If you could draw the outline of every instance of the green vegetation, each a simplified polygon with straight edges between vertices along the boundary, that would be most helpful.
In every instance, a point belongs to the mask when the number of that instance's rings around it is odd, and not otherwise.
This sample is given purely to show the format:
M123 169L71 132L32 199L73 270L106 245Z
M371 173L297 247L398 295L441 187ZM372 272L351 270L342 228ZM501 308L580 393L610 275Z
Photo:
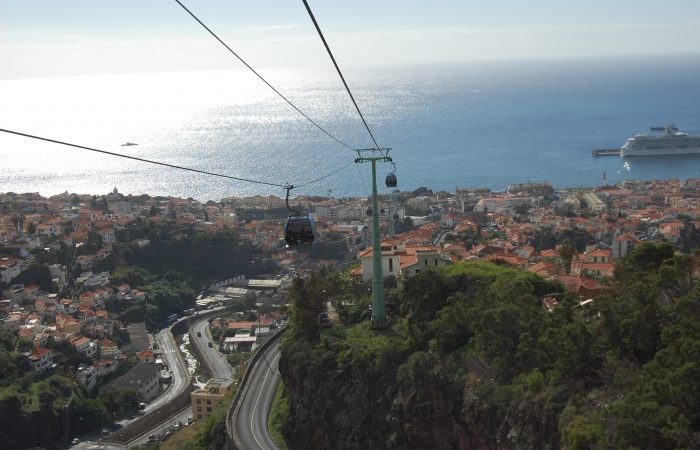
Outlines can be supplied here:
M227 357L227 361L229 365L235 368L237 367L250 356L250 352L233 352L235 353L228 354Z
M147 221L137 221L128 228L117 233L118 242L114 244L109 268L114 270L111 281L116 284L125 283L146 293L147 305L147 324L152 325L163 322L172 313L180 314L193 306L198 291L208 283L240 274L251 276L275 270L273 262L261 258L257 250L250 245L241 241L233 231L227 230L214 233L205 233L171 222L158 223ZM109 306L113 312L122 312L128 306L115 304ZM149 239L149 245L140 246L137 241Z
M319 330L317 317L327 296L348 300L354 297L337 274L320 274L295 282L289 297L294 302L292 319L282 345L280 368L285 386L283 397L289 404L283 430L289 448L488 448L697 448L700 441L700 290L692 275L699 265L697 255L676 254L670 245L643 244L618 264L610 290L584 309L558 285L528 273L484 263L461 263L426 271L407 280L398 298L400 307L391 315L392 328L382 333L371 332L360 314L345 314L346 327ZM558 292L559 305L550 313L541 306L541 297ZM366 302L366 297L355 299L356 311Z
M4 328L0 328L0 441L9 448L23 448L27 446L37 446L50 447L60 440L66 428L66 420L72 435L87 433L100 429L103 425L136 411L141 400L135 391L107 392L95 397L86 391L85 387L73 378L72 371L90 361L76 352L72 345L65 343L50 343L49 347L54 351L54 360L59 366L54 372L37 375L28 374L29 362L21 353L22 347L22 342ZM113 376L126 370L135 363L135 355L129 354L129 359Z
M135 224L119 234L120 245L116 245L114 252L119 255L122 261L130 266L135 266L160 277L184 280L192 289L196 290L213 281L230 277L235 274L255 275L275 268L268 260L258 260L253 266L250 262L259 258L259 252L250 245L240 240L233 231L227 230L211 233L206 233L169 223L158 223L150 222L146 224ZM142 247L132 241L136 239L149 239L150 243Z
M268 421L268 426L270 433L280 450L286 450L288 449L282 430L289 408L287 398L282 395L284 387L282 383L280 383L277 388L275 396L272 404Z
M27 285L34 284L38 285L44 291L53 293L57 292L57 287L53 285L49 267L49 264L35 264L33 263L26 269L11 281L12 284L23 284Z
M86 432L97 429L105 423L107 418L106 408L102 402L90 398L82 385L76 381L59 375L51 375L44 379L34 379L29 375L19 376L15 373L10 376L4 376L0 390L0 440L3 444L3 448L22 448L38 446L52 447L60 440L64 428L63 421L68 418L70 429L77 433Z
M578 228L566 229L559 232L555 233L552 227L548 226L544 226L537 230L531 240L531 244L538 250L550 249L560 244L565 244L572 245L577 252L584 252L587 245L593 244L597 241L586 231Z

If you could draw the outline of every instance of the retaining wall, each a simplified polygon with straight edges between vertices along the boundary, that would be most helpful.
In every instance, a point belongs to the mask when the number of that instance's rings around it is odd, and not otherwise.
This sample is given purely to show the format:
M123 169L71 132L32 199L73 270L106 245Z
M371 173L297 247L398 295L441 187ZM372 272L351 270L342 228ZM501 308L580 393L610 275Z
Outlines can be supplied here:
M146 433L162 423L169 421L170 417L180 412L191 405L191 398L190 394L194 389L188 374L187 383L187 388L181 393L166 404L135 420L122 429L102 439L101 442L106 443L113 443L125 445L132 440ZM171 326L170 331L171 335L181 335L187 332L191 325L200 321L221 313L221 311L212 311L192 317L181 319ZM180 352L178 350L177 355L184 367L188 367L187 366Z
M240 450L236 444L235 427L234 421L236 410L243 392L247 389L247 385L251 372L264 352L279 339L286 328L283 328L257 349L255 353L247 362L245 373L241 381L236 394L227 411L226 418L226 436L227 448L230 450Z

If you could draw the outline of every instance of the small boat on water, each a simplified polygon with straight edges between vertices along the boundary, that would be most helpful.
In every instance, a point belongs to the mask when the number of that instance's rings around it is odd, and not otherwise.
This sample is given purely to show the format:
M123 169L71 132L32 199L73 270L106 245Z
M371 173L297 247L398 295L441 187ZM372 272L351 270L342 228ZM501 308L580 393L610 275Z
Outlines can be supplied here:
M131 142L127 142L121 145L122 146L135 146L139 144Z

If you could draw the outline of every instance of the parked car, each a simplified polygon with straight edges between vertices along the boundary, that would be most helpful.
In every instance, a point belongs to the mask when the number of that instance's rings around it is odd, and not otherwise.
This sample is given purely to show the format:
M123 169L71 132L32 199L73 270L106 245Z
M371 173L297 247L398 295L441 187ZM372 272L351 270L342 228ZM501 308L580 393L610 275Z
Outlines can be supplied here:
M210 340L210 342L208 342L208 346L209 348L213 348L213 344Z
M197 333L197 337L201 337L201 332L198 331Z

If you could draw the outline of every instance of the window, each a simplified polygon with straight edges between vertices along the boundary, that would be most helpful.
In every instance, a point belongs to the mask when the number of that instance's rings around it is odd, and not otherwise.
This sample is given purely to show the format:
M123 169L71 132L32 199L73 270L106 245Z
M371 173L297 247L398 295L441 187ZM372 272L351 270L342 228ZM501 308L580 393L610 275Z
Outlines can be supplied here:
M198 398L196 401L197 404L201 404L201 399Z
M207 399L206 403L209 405L211 404L211 399Z
M424 261L425 266L427 267L428 265L428 261L426 258Z
M211 413L212 411L212 407L208 406L210 407L207 407L207 412Z
M389 272L393 272L393 259L391 258L389 258Z
M437 257L434 261L436 267L437 265L438 267L438 261Z

